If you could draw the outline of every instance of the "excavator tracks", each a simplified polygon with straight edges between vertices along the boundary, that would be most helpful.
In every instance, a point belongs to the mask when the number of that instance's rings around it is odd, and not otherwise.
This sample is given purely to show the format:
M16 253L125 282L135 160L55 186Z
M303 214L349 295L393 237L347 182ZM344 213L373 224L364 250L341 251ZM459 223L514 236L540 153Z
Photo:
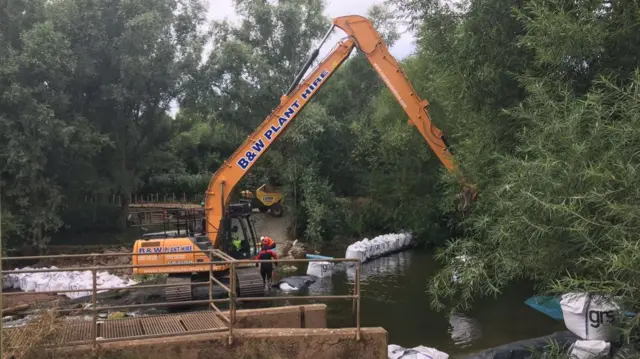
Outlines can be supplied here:
M236 269L236 273L238 280L239 288L238 293L240 297L257 297L265 295L265 287L263 283L262 278L257 268L253 267L242 267Z
M265 288L260 275L258 269L253 267L241 267L236 269L237 285L236 289L239 297L260 297L265 295ZM193 300L191 281L192 283L192 277L187 275L181 275L175 276L169 275L167 279L166 283L172 286L165 288L165 299L170 302L183 302ZM225 282L230 283L228 271L221 279Z
M191 277L189 276L168 276L166 283L170 285L174 285L176 286L166 287L165 290L165 299L170 302L179 302L190 301L192 300Z

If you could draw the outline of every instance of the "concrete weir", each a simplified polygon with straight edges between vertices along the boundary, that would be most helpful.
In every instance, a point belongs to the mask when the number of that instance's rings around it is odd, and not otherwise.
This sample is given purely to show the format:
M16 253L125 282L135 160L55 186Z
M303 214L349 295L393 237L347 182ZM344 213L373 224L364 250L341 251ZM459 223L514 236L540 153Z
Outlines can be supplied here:
M356 328L326 329L326 304L315 304L237 311L232 344L228 343L228 332L222 332L164 337L100 343L98 351L104 357L112 358L161 359L240 358L270 359L301 358L326 359L343 358L367 358L380 359L387 358L387 331L382 328L361 328L360 341L356 340ZM78 357L91 353L91 344L67 348L63 351Z

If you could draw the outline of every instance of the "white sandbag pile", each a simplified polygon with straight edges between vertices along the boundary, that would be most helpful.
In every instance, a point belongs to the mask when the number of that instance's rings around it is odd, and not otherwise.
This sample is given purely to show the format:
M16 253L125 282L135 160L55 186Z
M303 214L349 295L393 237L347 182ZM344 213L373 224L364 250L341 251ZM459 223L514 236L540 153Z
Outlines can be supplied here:
M618 304L611 300L609 300L597 295L591 295L584 293L568 293L563 295L560 303L563 314L565 325L567 329L579 337L586 340L593 340L614 341L618 339L620 334L613 325L618 322L623 312Z
M423 346L419 346L409 349L401 347L400 346L391 344L392 345L388 345L388 359L448 359L449 355L436 349Z
M333 271L334 267L334 262L319 261L317 262L309 262L306 274L322 278L324 277L328 277L332 276Z
M412 245L412 237L411 233L400 233L396 234L387 234L378 236L370 240L367 238L349 245L346 251L345 257L347 258L360 259L363 263L369 260L389 254L401 250L406 249Z
M85 289L91 289L93 285L92 271L71 271L69 272L51 272L19 273L15 274L10 272L3 277L3 287L8 288L20 289L26 292L38 292ZM110 274L106 271L98 271L96 277L98 289L123 287L136 284L138 283L130 279L126 280L114 275ZM81 292L59 293L73 299L91 295L91 291L82 291ZM25 267L16 269L16 271L42 269L59 269L53 265L52 267L36 268ZM97 292L104 292L104 290L100 290Z

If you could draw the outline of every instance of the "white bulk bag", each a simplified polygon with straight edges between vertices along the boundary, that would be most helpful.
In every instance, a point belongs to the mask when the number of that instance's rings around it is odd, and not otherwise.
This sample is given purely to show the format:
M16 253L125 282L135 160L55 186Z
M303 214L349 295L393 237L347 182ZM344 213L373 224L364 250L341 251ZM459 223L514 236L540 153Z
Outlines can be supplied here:
M401 347L397 345L391 344L389 345L388 346L388 359L398 359L404 352L404 348Z
M401 249L405 247L406 234L404 233L399 233L397 239L397 245L399 249Z
M397 235L394 235L392 236L386 240L387 244L387 248L388 252L392 252L396 250L396 245L395 247Z
M12 278L13 289L20 289L20 274L10 274L10 275Z
M26 277L25 283L25 287L21 288L23 291L28 292L33 292L36 290L37 284L36 278L32 277Z
M306 274L311 275L322 278L323 277L328 277L332 276L333 269L334 263L323 261L319 262L309 262Z
M410 246L412 244L413 238L412 234L410 233L406 233L406 241L405 246Z
M19 280L19 288L23 290L24 291L26 291L28 280L29 279L31 274L26 273L22 273L18 275L20 276Z
M608 356L610 349L610 343L600 340L578 340L570 347L570 354L572 358L581 359L594 359Z
M391 252L395 250L396 237L395 235L388 238L386 240L387 252Z
M606 301L600 296L583 293L568 293L563 295L560 302L563 314L565 325L569 331L583 339L594 340L615 341L620 336L616 329L611 324L617 322L622 314L619 306L614 302L610 301Z
M412 348L408 349L395 345L388 345L388 358L391 359L448 359L449 355L436 349L423 346L419 346Z
M383 250L380 239L381 238L377 237L372 240L374 256L375 257L379 256L383 254Z
M366 256L365 251L367 250L360 245L355 245L351 244L347 249L346 253L345 258L352 259L358 259L362 262L366 262Z
M364 240L360 242L364 247L365 249L365 253L367 260L373 257L374 255L373 248L374 250L372 242L367 238L364 239Z
M381 237L380 243L382 255L388 254L387 253L390 251L389 246L388 238L384 237L382 239Z

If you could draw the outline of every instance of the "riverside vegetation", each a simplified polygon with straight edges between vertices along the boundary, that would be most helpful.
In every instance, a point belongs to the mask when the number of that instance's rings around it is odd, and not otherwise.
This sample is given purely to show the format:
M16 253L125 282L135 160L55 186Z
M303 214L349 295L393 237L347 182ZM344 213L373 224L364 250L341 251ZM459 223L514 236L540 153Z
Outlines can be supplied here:
M349 59L272 149L263 157L240 187L269 183L282 184L299 231L307 241L333 240L410 229L423 241L439 245L446 268L427 284L436 307L469 305L479 295L495 295L510 281L525 278L535 281L541 292L592 291L619 295L633 312L640 310L638 229L640 225L640 36L639 0L580 1L550 0L464 0L448 4L432 0L390 0L371 7L370 16L390 46L400 37L398 23L407 23L417 40L415 53L402 60L402 66L422 97L429 99L432 119L446 134L464 175L477 186L479 197L471 213L463 217L455 212L455 197L460 185L444 170L416 130L406 125L405 114L362 56ZM106 229L124 228L127 201L117 208L84 203L85 196L156 192L203 192L211 175L273 108L308 54L330 25L321 0L234 1L238 23L207 21L204 1L195 0L15 0L0 3L0 156L3 248L24 244L44 247L59 228L95 228L100 220ZM637 339L637 318L625 323L627 339ZM452 259L459 255L474 257L474 265L466 267ZM180 106L174 119L167 112L173 103ZM91 221L78 215L100 211ZM452 271L458 272L459 282L450 283Z

